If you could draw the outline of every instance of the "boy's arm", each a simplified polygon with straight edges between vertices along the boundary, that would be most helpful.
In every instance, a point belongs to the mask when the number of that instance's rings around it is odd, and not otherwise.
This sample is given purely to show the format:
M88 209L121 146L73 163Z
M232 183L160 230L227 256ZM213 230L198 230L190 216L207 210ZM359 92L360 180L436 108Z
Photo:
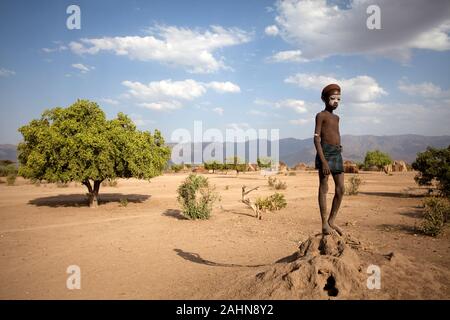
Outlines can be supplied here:
M326 175L330 173L328 163L325 158L323 152L322 147L320 143L321 139L321 133L323 121L324 120L320 112L316 115L315 122L314 139L314 144L321 162L322 164L322 169L324 174Z

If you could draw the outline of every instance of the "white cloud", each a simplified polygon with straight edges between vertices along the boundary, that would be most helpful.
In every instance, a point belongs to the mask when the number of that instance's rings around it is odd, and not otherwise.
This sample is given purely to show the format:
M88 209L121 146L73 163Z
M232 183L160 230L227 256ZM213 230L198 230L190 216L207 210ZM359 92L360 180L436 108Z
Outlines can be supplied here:
M279 34L279 30L277 26L275 25L270 25L265 28L265 34L271 36L275 36Z
M219 82L215 81L207 83L198 82L192 79L188 79L180 81L172 81L171 79L156 81L144 84L140 82L134 82L126 80L121 83L128 88L128 92L122 95L123 98L134 98L140 101L139 105L152 110L174 110L182 107L180 100L191 101L205 95L209 88L220 93L233 93L240 92L239 86L230 82Z
M151 35L147 36L142 36L109 37L86 39L85 37L78 42L71 42L69 45L72 51L77 54L96 54L102 51L111 51L118 55L126 56L133 60L148 61L155 61L184 67L188 71L194 73L211 73L226 68L222 57L218 57L214 55L215 51L225 47L237 45L251 41L252 35L249 33L237 28L230 28L226 29L220 26L211 26L209 30L204 31L194 30L172 26L157 26L150 29Z
M107 98L103 98L99 101L112 105L118 105L119 103L119 101L113 99Z
M60 52L68 49L68 47L64 45L59 45L59 46L52 48L42 48L42 51L46 52L44 53Z
M151 110L160 111L165 111L174 110L182 108L182 106L180 102L176 101L158 101L160 102L141 103L137 104L140 106Z
M237 131L238 130L245 130L250 128L250 127L249 123L245 122L241 122L239 123L228 123L226 126L226 127Z
M11 76L16 74L16 72L14 71L3 68L0 68L0 77L6 77Z
M72 68L73 67L77 69L80 70L81 73L86 73L96 68L93 67L84 65L80 63L76 63L78 64L72 64Z
M155 123L155 121L154 120L144 119L141 114L132 113L130 116L131 120L133 121L136 126L141 127L146 125Z
M327 4L327 0L287 0L276 2L277 14L275 20L282 38L297 48L302 50L302 54L305 59L322 59L329 56L354 54L375 55L390 57L406 61L410 58L412 49L427 49L441 51L450 49L450 39L448 34L450 30L450 1L446 0L425 1L421 0L376 0L353 0L348 8L341 8L332 4ZM366 26L366 21L369 16L365 11L370 4L375 4L379 6L381 13L381 30L369 30Z
M419 96L427 98L435 98L450 97L450 90L444 90L440 87L430 82L425 82L417 84L411 84L404 81L400 81L398 86L399 90L409 95L414 96Z
M303 100L287 99L286 100L282 100L275 103L275 107L278 108L289 108L293 110L298 113L305 113L308 111L306 107L305 108L305 103Z
M212 81L214 82L206 83L205 85L206 87L211 88L220 93L238 93L241 91L239 86L230 82L222 82Z
M139 82L125 81L122 82L123 85L129 88L128 92L130 95L140 99L163 99L170 98L174 99L191 100L202 96L206 93L208 88L210 88L220 93L231 93L240 92L239 86L230 82L217 82L215 81L207 83L198 82L194 80L190 79L179 81L173 81L170 79L166 79L168 80L154 81L146 85Z
M223 115L224 111L224 109L220 107L218 107L211 110L215 112L221 116Z
M267 117L268 115L268 113L263 111L252 109L246 113L250 115L260 116Z
M342 100L350 102L369 102L387 94L387 93L377 82L374 78L364 75L346 79L337 79L333 76L327 75L305 74L299 73L285 79L286 83L294 84L302 88L317 90L319 93L319 98L322 88L331 83L336 83L340 85L342 92Z
M281 51L277 53L269 58L269 61L278 62L306 62L309 60L302 57L302 52L299 50L289 50L287 51Z
M293 120L289 120L289 123L296 125L304 125L309 123L312 122L312 119L295 119Z
M252 102L257 105L272 105L273 103L269 101L262 99L256 98L258 99L256 99Z
M128 93L132 96L141 99L148 99L155 100L167 98L173 98L187 100L191 100L199 97L206 93L206 88L200 83L191 79L180 81L173 81L169 78L168 80L154 81L146 85L139 82L125 81L121 83L129 89Z

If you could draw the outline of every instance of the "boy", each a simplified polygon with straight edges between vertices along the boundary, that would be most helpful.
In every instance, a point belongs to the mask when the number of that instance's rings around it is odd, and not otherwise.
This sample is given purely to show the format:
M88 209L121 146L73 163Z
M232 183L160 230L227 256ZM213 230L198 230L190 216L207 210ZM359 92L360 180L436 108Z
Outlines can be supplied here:
M339 128L339 117L332 112L339 106L341 94L341 88L336 84L328 84L322 91L321 99L325 104L325 109L316 115L315 122L314 144L317 152L315 160L315 166L318 170L320 186L319 187L318 198L322 223L322 234L329 235L334 229L340 236L344 232L334 223L344 194L344 171L342 155L342 149ZM335 194L333 199L332 206L329 216L327 216L326 197L328 190L328 179L330 172L335 183Z

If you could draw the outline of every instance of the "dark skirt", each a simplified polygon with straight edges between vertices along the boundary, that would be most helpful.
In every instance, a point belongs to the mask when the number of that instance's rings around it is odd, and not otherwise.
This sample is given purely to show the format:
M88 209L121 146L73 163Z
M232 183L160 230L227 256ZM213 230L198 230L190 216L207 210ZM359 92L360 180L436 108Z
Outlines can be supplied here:
M343 160L342 155L342 145L333 145L322 143L321 144L325 159L327 160L330 170L332 174L336 173L340 173L344 172ZM315 164L315 168L321 170L322 168L322 164L318 153L316 153Z

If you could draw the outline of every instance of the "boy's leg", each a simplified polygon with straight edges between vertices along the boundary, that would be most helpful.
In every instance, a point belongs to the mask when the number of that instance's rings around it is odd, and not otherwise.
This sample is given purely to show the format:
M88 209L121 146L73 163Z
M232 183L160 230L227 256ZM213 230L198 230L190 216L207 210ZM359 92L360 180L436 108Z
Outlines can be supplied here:
M328 175L324 175L320 167L319 169L319 184L320 182L318 193L318 199L320 211L322 222L322 233L325 234L331 234L331 229L328 222L328 218L327 207L326 198L328 191Z
M334 182L335 182L335 194L333 200L329 218L328 221L329 226L334 229L341 235L343 234L343 230L336 225L335 222L336 217L344 194L345 189L344 180L344 173L340 173L336 174L332 174Z

